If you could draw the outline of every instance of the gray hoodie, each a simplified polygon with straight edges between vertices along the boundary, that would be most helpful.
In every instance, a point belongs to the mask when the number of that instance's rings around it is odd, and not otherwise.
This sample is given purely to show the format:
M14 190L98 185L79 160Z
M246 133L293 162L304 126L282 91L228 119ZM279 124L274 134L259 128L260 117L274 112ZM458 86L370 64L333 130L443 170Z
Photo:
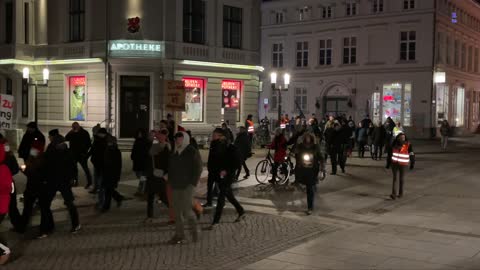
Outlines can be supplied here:
M184 189L190 185L195 186L197 185L203 169L203 165L199 151L189 144L190 138L187 133L183 132L184 138L183 144L180 147L176 147L169 160L168 175L168 179L169 183L173 189Z

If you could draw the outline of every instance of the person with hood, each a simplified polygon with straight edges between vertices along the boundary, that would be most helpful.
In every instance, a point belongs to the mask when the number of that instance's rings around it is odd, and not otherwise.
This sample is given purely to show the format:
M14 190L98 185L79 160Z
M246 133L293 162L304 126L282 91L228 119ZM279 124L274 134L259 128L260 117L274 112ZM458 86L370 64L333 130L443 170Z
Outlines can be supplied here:
M245 177L244 175L243 179L248 179L250 175L250 172L246 164L246 160L250 157L252 156L251 151L251 144L247 131L244 127L239 127L239 133L238 133L236 138L234 144L240 152L242 157L242 165L245 172ZM236 175L236 179L239 179L242 167L239 167Z
M228 144L224 132L221 128L218 128L213 131L212 138L211 148L208 163L209 178L210 175L218 186L220 191L218 197L214 218L212 224L208 229L213 230L219 224L225 204L225 199L227 199L235 208L238 214L238 216L235 222L241 222L245 217L245 210L236 199L233 193L231 185L232 185L236 172L242 161L238 150L233 144Z
M448 143L448 138L451 132L451 128L447 120L443 120L440 128L441 140L441 147L443 151L446 151Z
M118 149L117 140L114 136L109 136L107 140L107 147L105 151L104 158L104 171L102 185L105 200L102 207L102 211L105 212L109 211L111 204L112 197L117 202L117 206L120 207L124 198L116 189L120 180L122 168L122 158L120 150Z
M415 156L412 145L407 139L404 133L401 133L396 136L395 142L392 145L392 165L391 163L393 175L392 192L390 197L393 201L397 198L402 198L404 191L404 178L408 165L411 171L414 167L415 163ZM396 185L398 179L399 185L399 189L397 194Z
M103 177L104 163L104 155L107 145L107 138L110 136L105 128L100 128L94 136L94 141L88 155L92 158L90 160L94 167L94 188L89 193L96 194L100 190Z
M89 168L88 167L88 153L90 149L91 145L91 140L90 135L87 131L82 128L78 122L74 122L72 125L72 129L65 137L66 141L70 142L69 146L75 162L75 171L74 186L78 186L78 170L77 163L79 163L84 171L87 179L87 183L84 189L88 189L92 184L92 176Z
M272 179L268 181L275 185L278 169L285 161L285 158L287 154L287 141L285 137L282 129L278 128L275 131L275 136L271 144L267 146L269 149L273 149L275 151L274 156L273 158L274 162L272 169Z
M227 123L223 122L221 126L225 133L227 137L227 141L230 143L233 143L234 141L234 136L232 130L228 127Z
M199 232L197 228L197 223L192 211L193 197L195 188L199 181L203 169L203 165L199 151L190 145L190 138L186 132L178 132L175 136L175 151L169 156L168 170L168 174L164 177L172 188L172 202L175 215L175 234L168 243L174 244L185 243L184 221L188 220L190 224L192 232L192 238L194 242L198 241Z
M57 192L60 192L64 200L64 203L68 210L71 223L71 233L77 233L81 228L78 212L74 202L74 196L72 191L71 182L74 177L74 160L65 142L65 138L59 134L58 130L54 129L49 132L49 138L50 142L45 153L45 164L47 182L46 183L46 194L40 200L40 206L42 215L40 228L41 232L39 239L47 237L51 233L53 232L55 226L53 216L51 210L51 204Z
M374 148L373 153L374 151L374 160L378 160L382 158L384 143L385 145L386 136L386 132L385 128L379 120L378 125L374 127L372 138Z
M8 213L11 198L11 194L13 190L13 178L9 168L5 162L6 160L5 144L1 142L0 147L0 226ZM8 260L10 256L11 252L8 246L4 233L0 231L0 265L5 264Z
M9 212L9 216L10 222L14 230L18 232L21 226L22 222L21 216L17 204L17 196L15 182L13 178L12 179L14 187L13 191L10 196ZM19 165L15 156L9 145L8 141L7 141L0 132L0 144L4 145L5 154L5 159L4 163L9 169L12 176L16 175L20 170Z
M136 196L143 196L145 192L146 176L146 163L149 158L149 150L151 146L151 143L147 135L147 131L144 129L138 129L136 135L134 144L131 153L130 157L133 163L133 170L135 174L139 180L139 184L137 189Z
M388 117L384 125L386 133L385 140L385 152L387 153L386 168L389 169L391 164L392 143L395 138L394 135L394 129L396 126L392 118Z
M27 124L27 128L26 132L23 137L18 150L19 157L23 159L25 163L29 156L31 147L34 142L35 141L39 141L45 145L46 139L45 141L45 137L38 128L37 123L33 122L31 122Z
M357 128L355 133L356 135L356 140L358 144L358 157L360 158L364 158L365 151L365 147L368 141L367 132L367 128L362 125L363 121L359 123L358 124L358 128Z
M20 228L19 226L19 232L25 232L30 222L32 216L35 203L41 199L46 193L45 182L46 184L46 166L44 154L44 149L41 143L38 142L33 144L31 149L29 158L28 158L24 168L23 172L27 179L26 187L24 193L24 206L22 214L22 223Z
M325 164L324 155L321 151L319 145L315 143L315 136L311 133L306 133L303 137L302 141L296 149L296 156L297 164L295 170L295 177L297 182L306 185L307 195L307 215L311 215L314 208L314 201L316 186L318 183L318 176L320 171L325 178Z

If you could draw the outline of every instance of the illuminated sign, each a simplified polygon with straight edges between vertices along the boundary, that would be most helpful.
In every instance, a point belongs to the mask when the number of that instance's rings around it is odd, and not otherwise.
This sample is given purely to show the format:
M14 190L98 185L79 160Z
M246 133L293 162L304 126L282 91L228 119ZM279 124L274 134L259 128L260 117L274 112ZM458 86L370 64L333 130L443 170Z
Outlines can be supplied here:
M457 22L457 13L456 12L452 12L452 20L451 18L452 23L456 24Z
M192 79L184 78L183 80L186 88L202 88L203 90L203 80L201 79Z
M142 40L112 40L109 44L109 52L111 57L140 58L163 58L164 46L163 42L156 41Z
M224 80L223 82L222 80L222 89L227 90L240 90L241 88L241 82L239 81L228 81Z

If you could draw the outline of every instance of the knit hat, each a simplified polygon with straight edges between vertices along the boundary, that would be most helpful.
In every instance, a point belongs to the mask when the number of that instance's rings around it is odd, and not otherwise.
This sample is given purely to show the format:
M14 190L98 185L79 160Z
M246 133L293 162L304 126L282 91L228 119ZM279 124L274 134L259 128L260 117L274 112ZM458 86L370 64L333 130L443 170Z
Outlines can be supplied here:
M37 123L33 122L29 122L27 125L27 128L30 128L37 129L38 127Z

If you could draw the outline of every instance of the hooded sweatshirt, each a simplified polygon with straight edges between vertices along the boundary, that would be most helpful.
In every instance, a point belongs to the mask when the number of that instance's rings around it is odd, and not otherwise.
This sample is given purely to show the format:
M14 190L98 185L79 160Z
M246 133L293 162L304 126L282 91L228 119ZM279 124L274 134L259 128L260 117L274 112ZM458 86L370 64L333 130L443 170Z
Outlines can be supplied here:
M8 167L5 163L6 155L4 144L0 144L0 214L4 214L8 213L10 198L10 194L12 191L12 176Z
M199 151L190 145L190 138L186 132L182 132L184 136L183 144L175 148L174 152L172 154L169 159L168 174L168 179L169 183L173 189L184 189L190 185L195 186L197 185L203 168L203 165Z

